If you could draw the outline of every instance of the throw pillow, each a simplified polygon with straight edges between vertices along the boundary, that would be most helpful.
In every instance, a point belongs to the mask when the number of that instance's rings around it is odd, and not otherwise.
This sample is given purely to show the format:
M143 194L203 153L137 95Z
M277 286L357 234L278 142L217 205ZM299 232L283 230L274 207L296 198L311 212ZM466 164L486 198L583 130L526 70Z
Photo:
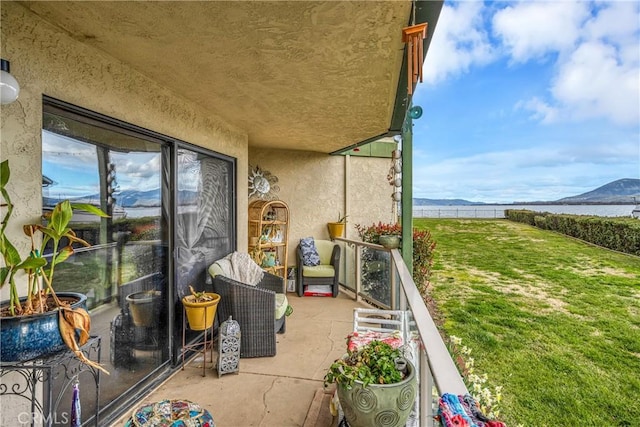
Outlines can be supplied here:
M300 246L302 253L303 261L303 265L308 266L316 266L320 264L320 259L313 237L308 237L300 240Z

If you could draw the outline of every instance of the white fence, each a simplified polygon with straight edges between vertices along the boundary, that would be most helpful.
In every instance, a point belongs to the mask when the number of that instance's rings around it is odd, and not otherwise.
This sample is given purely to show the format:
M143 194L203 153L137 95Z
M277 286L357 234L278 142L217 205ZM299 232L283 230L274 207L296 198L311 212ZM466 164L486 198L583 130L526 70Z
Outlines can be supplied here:
M456 207L448 208L431 208L427 207L423 208L413 208L413 218L505 218L505 209L476 208L465 206L466 207L454 208Z

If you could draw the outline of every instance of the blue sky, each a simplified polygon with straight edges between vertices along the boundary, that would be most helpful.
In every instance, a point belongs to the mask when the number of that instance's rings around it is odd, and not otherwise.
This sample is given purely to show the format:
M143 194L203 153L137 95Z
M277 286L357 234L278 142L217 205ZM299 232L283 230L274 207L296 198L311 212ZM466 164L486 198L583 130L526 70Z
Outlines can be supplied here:
M420 105L424 111L422 118L414 121L414 198L461 198L473 201L498 202L553 200L582 193L621 178L640 178L640 2L534 1L513 2L447 1L442 10L424 66L424 82L419 84L414 97L414 105Z

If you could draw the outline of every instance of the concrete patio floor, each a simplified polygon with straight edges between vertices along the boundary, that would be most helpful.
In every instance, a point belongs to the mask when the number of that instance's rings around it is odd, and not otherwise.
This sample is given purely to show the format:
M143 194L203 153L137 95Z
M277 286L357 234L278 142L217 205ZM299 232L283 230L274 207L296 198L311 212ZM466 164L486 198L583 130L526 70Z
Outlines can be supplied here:
M289 292L288 298L295 311L287 320L286 334L278 335L277 354L273 357L241 359L239 374L228 374L218 377L217 371L207 359L206 377L202 376L202 358L198 355L144 399L137 403L136 408L146 403L167 399L186 399L197 403L211 412L217 427L274 426L303 426L316 392L322 389L324 373L332 362L346 351L346 335L353 330L353 308L368 306L355 301L342 291L337 298L321 297L301 297ZM125 422L128 416L111 425L121 427ZM213 359L217 360L216 352Z

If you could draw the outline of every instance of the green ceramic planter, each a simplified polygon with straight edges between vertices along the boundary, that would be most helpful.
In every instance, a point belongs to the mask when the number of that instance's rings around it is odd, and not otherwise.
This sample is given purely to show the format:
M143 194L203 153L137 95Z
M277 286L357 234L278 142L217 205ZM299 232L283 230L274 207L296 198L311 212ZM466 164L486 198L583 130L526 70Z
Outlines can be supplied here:
M379 237L379 243L386 248L391 249L399 248L400 246L400 237L397 235L382 235L380 236Z
M410 414L417 395L417 382L415 374L415 367L407 360L407 366L409 373L403 381L393 384L370 384L366 387L362 387L362 383L356 381L352 389L348 390L342 386L337 387L340 404L350 427L400 427L405 425Z

